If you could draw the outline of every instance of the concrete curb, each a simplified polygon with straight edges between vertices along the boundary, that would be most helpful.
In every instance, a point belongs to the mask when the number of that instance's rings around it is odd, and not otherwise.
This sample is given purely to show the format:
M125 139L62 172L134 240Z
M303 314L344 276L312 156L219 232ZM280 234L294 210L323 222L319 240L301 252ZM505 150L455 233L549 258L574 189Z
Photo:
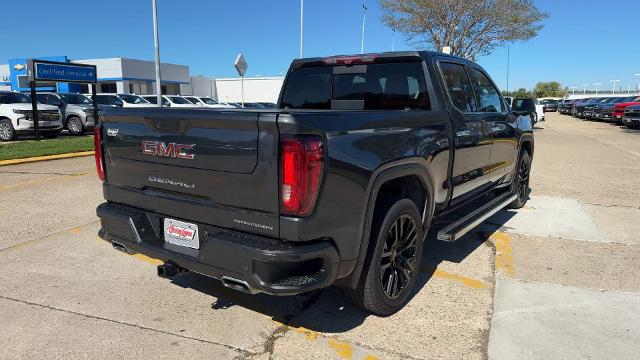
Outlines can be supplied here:
M71 158L79 157L88 156L94 155L94 151L85 151L83 152L69 153L43 156L24 158L20 159L0 160L0 166L13 165L28 163L53 160Z

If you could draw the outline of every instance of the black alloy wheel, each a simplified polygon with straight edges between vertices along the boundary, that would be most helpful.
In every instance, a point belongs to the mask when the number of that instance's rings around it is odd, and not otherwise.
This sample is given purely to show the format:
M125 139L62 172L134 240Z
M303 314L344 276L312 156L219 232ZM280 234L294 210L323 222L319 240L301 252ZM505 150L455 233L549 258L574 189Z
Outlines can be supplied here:
M407 198L398 200L393 199L383 200L376 206L376 213L372 224L366 260L355 288L345 287L345 294L355 305L372 313L383 316L388 316L398 311L409 302L414 293L413 289L419 276L425 230L420 212L413 200Z
M413 218L405 214L397 218L388 232L383 247L380 263L380 278L382 288L386 296L390 299L397 299L406 289L415 271L418 241L417 240L417 228Z
M528 199L529 192L529 188L531 164L531 158L528 152L523 151L520 156L516 175L513 181L513 191L518 197L508 206L513 209L517 209L523 207L526 203Z

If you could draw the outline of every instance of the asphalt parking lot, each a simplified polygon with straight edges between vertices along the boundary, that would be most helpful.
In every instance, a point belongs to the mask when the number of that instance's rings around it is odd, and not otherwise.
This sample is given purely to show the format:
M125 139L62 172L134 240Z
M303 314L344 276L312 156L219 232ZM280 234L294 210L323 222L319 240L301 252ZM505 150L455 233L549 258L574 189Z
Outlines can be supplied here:
M156 276L157 261L140 255L130 256L114 250L96 235L99 227L94 209L103 199L92 157L78 158L0 167L0 359L37 358L133 358L344 359L636 359L640 351L640 163L640 132L604 123L587 122L553 113L537 129L530 202L522 210L501 212L455 244L427 241L419 289L410 303L400 312L386 319L368 315L348 305L335 288L295 297L252 296L226 289L217 282L189 272L167 281Z

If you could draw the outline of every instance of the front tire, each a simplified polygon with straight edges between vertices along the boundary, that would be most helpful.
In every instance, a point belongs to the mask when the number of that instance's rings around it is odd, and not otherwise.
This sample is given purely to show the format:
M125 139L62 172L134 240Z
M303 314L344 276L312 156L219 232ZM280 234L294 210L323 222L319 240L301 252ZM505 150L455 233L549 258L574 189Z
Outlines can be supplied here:
M78 117L74 116L68 119L66 127L69 130L70 134L75 136L84 134L84 128L81 119Z
M16 135L15 130L10 120L6 119L2 119L1 121L0 119L0 141L5 142L14 140Z
M519 158L517 171L513 180L512 190L518 196L513 202L509 204L509 208L514 209L522 208L527 202L529 195L529 186L531 163L531 157L527 151L522 151L522 152Z
M408 199L402 199L393 204L386 213L381 215L372 225L371 234L368 253L360 280L355 289L346 289L347 295L355 305L377 315L388 316L398 311L410 300L419 272L421 262L424 237L424 230L418 209L414 202Z

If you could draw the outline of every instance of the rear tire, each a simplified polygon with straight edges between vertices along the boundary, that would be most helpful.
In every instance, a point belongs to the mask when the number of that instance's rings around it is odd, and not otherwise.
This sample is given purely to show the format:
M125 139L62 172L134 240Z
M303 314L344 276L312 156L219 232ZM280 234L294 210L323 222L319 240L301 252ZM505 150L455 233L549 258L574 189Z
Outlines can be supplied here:
M383 316L388 316L398 311L410 300L419 272L421 262L424 233L422 222L418 209L414 202L408 199L402 199L393 204L386 213L381 215L372 225L368 252L359 283L355 289L345 289L348 298L357 306L372 313Z
M10 120L6 119L2 119L1 121L0 119L0 141L5 142L14 140L16 136L14 127L13 126Z
M529 183L531 164L531 157L527 151L522 151L519 157L518 166L512 185L512 191L518 196L508 207L512 209L518 209L523 207L527 202L529 194Z

